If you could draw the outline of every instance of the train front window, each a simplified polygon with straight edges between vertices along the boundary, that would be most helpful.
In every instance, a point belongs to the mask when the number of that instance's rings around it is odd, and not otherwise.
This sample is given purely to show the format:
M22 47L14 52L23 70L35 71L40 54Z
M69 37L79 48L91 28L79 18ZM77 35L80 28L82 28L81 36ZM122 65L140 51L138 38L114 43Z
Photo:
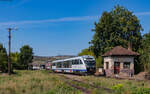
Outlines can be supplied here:
M90 60L84 60L85 64L89 66L95 66L96 64L97 63L93 60L88 61Z

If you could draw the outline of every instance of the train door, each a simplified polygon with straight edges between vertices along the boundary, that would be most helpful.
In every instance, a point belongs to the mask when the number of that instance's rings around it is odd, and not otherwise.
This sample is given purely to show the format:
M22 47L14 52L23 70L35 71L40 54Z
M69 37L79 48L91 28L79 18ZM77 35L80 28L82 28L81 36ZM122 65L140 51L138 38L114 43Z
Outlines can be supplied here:
M119 74L120 72L120 62L114 62L114 74Z

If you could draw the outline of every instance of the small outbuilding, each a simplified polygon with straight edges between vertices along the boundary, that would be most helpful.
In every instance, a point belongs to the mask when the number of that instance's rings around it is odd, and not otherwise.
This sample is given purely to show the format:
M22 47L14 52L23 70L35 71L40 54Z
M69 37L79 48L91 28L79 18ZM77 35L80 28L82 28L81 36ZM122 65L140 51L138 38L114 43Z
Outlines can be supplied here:
M45 69L46 67L46 62L44 61L34 61L28 65L30 67L27 69L36 70Z
M105 74L108 78L108 76L113 77L117 76L122 77L120 76L125 77L130 77L134 75L134 57L139 55L139 54L133 51L129 48L127 49L120 46L116 46L118 47L114 47L111 51L109 51L102 55L104 58L104 68Z

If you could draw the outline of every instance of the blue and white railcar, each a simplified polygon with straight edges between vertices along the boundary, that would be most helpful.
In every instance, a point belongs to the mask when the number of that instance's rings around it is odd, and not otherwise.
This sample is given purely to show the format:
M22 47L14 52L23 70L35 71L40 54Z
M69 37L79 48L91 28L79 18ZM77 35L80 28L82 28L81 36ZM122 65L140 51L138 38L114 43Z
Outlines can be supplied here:
M52 70L55 72L60 72L75 73L94 73L96 69L96 64L95 60L93 56L85 55L87 56L80 56L72 58L65 59L61 60L57 60L52 62Z

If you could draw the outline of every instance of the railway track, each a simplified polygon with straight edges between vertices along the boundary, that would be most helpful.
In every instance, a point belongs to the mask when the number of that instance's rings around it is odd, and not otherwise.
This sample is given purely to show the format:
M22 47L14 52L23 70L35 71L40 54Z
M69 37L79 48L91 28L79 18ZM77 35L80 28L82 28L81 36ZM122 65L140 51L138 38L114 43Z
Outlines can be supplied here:
M81 91L85 94L91 94L93 89L102 89L107 92L111 94L112 92L113 94L113 90L111 90L111 89L99 86L95 86L94 84L91 84L87 82L75 79L72 78L77 77L79 77L74 75L68 74L57 74L62 77L65 82L69 85ZM90 89L88 88L86 87L90 87Z
M83 92L83 94L91 94L92 91L82 86L76 85L81 82L79 81L77 81L65 76L66 75L60 74L57 75L61 76L62 80L66 83L72 87L77 89Z

